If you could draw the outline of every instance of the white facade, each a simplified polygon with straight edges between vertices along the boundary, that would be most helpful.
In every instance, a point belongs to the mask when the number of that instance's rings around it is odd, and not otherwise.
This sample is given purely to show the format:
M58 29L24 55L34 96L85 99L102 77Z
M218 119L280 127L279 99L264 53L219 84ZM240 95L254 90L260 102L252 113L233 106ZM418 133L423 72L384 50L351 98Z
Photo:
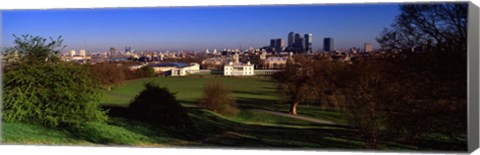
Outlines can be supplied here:
M173 66L155 66L153 67L155 72L157 73L166 72L171 72L171 76L186 76L186 75L198 73L200 70L200 65L197 63L191 63L190 65L181 67L172 65Z
M253 76L254 74L254 65L249 62L247 64L243 64L237 63L236 64L232 63L229 64L224 66L224 76Z
M83 49L79 51L79 55L83 57L86 57L86 51L87 50Z
M71 50L70 53L70 57L74 57L76 53L76 51L75 50Z

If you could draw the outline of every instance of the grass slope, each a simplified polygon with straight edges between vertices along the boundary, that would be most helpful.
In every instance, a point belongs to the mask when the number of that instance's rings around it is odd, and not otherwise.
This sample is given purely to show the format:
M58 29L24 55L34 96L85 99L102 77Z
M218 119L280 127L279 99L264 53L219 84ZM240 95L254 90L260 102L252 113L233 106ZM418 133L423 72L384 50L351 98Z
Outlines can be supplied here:
M274 82L267 78L154 78L129 81L121 86L115 88L103 98L104 105L126 107L129 103L143 88L144 83L153 80L169 88L172 92L176 92L177 99L186 107L194 125L192 129L173 129L155 126L112 115L106 124L90 124L75 132L58 129L53 129L22 123L3 123L3 142L11 144L55 144L68 145L72 144L79 145L123 145L146 146L174 146L178 147L187 146L229 147L266 148L314 148L359 149L363 148L363 143L354 130L348 128L329 125L317 124L292 118L260 112L248 109L258 109L282 112L288 112L289 105L282 102ZM237 116L229 118L194 106L202 91L203 85L211 81L221 81L231 88L241 109ZM300 104L298 108L300 115L341 123L347 123L340 112L324 110L317 106ZM463 150L466 145L462 143L455 144L449 143L442 145L423 145L419 147L398 144L393 142L386 142L379 145L380 149L421 150Z

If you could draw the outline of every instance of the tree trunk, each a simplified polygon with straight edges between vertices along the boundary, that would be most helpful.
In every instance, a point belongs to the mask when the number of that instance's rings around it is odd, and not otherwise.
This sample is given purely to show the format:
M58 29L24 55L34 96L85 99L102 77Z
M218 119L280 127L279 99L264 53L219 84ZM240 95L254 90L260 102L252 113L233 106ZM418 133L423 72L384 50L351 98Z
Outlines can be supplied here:
M297 110L298 100L295 98L297 97L292 96L291 106L290 110L290 114L297 115L297 111L296 108Z

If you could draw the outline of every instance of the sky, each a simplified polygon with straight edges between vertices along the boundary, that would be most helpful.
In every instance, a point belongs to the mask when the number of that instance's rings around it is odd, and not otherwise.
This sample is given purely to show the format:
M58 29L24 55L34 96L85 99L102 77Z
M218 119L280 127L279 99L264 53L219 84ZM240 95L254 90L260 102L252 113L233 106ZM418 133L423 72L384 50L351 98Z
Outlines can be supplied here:
M77 50L86 48L90 51L108 51L111 46L122 51L127 45L136 50L201 50L210 49L239 48L246 49L250 47L257 48L269 45L270 39L283 38L287 44L288 32L303 33L311 33L313 37L313 48L317 50L323 47L323 38L328 37L334 38L334 48L339 49L347 49L353 47L363 48L363 43L373 43L375 49L379 47L375 39L385 27L389 27L393 23L396 16L400 13L398 4L325 4L321 5L229 6L191 7L121 8L69 9L39 10L2 10L2 43L5 48L13 46L14 34L18 36L24 34L29 34L46 38L62 36L67 47L63 50Z

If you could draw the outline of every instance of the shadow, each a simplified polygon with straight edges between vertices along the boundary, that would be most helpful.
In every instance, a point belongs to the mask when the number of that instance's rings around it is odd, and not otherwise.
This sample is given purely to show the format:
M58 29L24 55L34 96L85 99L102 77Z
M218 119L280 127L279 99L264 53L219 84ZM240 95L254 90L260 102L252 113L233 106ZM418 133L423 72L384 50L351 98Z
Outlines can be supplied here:
M277 92L267 91L241 91L235 90L233 91L232 92L232 93L237 94L252 95L267 95L265 96L277 95Z
M238 107L242 109L253 109L270 110L274 111L281 110L288 110L288 104L283 104L277 100L269 99L248 98L243 97L238 97L236 101Z

